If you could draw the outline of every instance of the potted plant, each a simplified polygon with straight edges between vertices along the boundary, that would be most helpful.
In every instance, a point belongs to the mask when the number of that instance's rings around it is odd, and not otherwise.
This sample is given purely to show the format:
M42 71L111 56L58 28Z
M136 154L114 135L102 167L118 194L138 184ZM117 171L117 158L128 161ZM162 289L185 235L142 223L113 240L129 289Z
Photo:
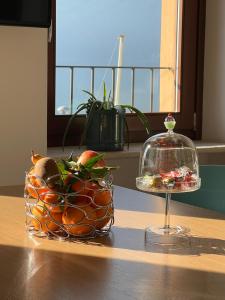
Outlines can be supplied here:
M106 86L104 82L103 87L103 97L102 101L97 99L93 94L88 91L84 90L84 91L89 97L86 102L81 104L77 107L77 111L72 115L67 124L64 134L62 143L64 148L65 143L68 132L70 128L75 117L82 111L86 111L86 124L82 136L80 144L85 144L88 149L99 151L112 151L123 150L124 145L125 141L124 137L125 129L127 130L128 136L128 145L129 143L129 131L126 120L126 109L137 114L137 116L143 125L146 130L147 134L149 134L150 130L149 122L146 116L140 111L136 108L130 105L122 104L115 106L112 98L111 97L111 92L107 96Z

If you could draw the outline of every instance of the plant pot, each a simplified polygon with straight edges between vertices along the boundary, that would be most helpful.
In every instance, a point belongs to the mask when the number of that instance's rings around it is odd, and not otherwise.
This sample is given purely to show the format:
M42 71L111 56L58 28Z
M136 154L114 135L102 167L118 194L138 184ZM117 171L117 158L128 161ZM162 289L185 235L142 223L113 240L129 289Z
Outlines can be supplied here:
M125 119L125 110L119 107L114 107L107 110L105 109L100 110L96 110L93 117L90 121L86 134L86 145L88 149L99 151L116 151L123 150L124 144Z

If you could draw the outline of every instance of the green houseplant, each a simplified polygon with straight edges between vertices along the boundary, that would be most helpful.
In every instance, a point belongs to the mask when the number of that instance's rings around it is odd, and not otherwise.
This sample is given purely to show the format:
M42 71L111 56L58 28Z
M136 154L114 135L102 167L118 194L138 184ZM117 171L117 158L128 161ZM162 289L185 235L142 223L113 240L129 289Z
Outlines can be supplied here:
M130 105L122 104L115 106L112 98L111 97L111 91L107 96L106 86L104 82L103 87L103 97L102 101L97 99L93 94L88 91L84 90L84 91L89 97L87 101L81 104L77 107L77 111L72 115L67 124L64 134L62 143L64 148L67 135L70 128L74 119L81 111L86 111L86 122L84 130L82 136L80 145L85 144L88 149L99 151L110 151L123 150L124 145L125 141L124 136L125 130L127 131L128 139L128 145L129 143L129 129L127 125L126 118L126 109L131 112L135 113L140 121L143 125L148 135L150 131L150 126L149 122L147 118L141 111L134 107Z

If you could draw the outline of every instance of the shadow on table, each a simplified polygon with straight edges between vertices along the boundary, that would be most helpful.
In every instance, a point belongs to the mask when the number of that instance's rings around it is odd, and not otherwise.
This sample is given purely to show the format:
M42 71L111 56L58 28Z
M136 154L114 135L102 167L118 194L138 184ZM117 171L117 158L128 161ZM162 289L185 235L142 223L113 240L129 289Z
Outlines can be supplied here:
M207 238L196 236L192 236L190 235L187 239L182 237L180 242L177 246L165 244L164 245L158 244L152 244L148 242L145 242L145 231L140 229L124 228L113 226L112 232L108 237L104 237L96 239L95 240L99 245L103 245L109 247L125 249L130 250L140 251L144 251L156 253L163 253L183 255L190 255L199 256L203 254L208 254L225 255L225 240L218 239L212 238Z
M19 186L15 186L9 187L11 186L6 186L0 187L0 196L4 196L19 197L24 197L24 186L22 185L17 185Z
M224 274L215 272L208 272L201 270L196 270L189 268L169 266L162 261L162 264L154 264L154 262L143 262L131 259L133 255L128 255L127 259L115 258L112 256L107 258L99 256L77 254L64 252L62 248L60 251L49 251L35 248L15 247L8 245L0 245L0 280L1 300L40 299L44 300L51 299L58 300L65 299L70 300L75 299L90 300L105 299L116 300L121 299L126 300L143 299L141 300L159 299L224 299L225 290L224 279Z

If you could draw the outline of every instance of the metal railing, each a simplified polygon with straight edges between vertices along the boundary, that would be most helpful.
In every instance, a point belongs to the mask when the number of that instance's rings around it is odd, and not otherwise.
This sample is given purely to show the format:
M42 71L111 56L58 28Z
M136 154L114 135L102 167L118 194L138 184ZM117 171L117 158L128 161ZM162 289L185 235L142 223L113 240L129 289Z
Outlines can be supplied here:
M70 93L69 98L71 114L72 114L74 98L74 84L75 72L79 69L89 69L91 72L91 84L90 91L93 95L94 94L95 86L95 78L96 70L99 69L111 69L112 91L112 99L114 100L115 95L116 83L116 70L119 69L130 70L131 74L131 102L130 100L131 105L134 105L135 99L135 75L137 70L145 70L149 71L149 75L150 105L150 112L153 112L154 87L154 76L156 71L166 70L172 72L174 72L173 68L169 67L152 67L130 66L124 66L120 67L116 66L82 66L84 65L79 66L75 65L71 66L60 65L56 66L56 70L62 69L66 69L70 71Z

